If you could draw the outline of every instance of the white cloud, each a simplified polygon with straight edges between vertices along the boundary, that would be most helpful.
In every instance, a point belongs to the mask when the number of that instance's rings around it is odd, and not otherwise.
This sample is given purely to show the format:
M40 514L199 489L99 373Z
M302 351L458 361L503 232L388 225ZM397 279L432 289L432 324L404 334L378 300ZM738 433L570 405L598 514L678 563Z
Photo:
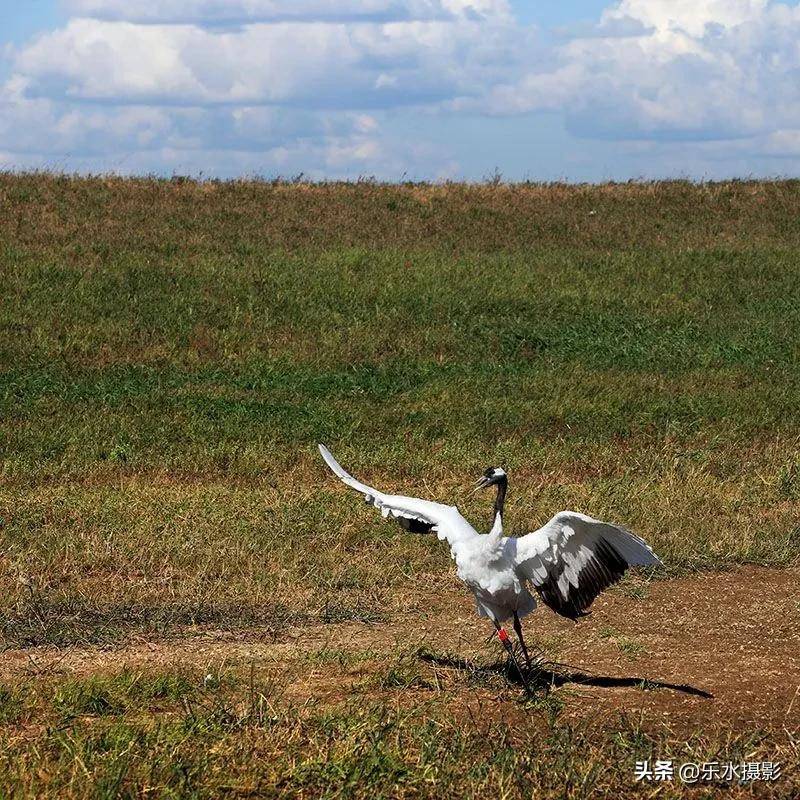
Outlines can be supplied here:
M66 5L77 16L116 21L128 21L147 24L191 24L204 26L237 25L259 22L313 21L336 22L370 21L375 22L444 20L464 17L474 19L506 17L510 16L507 0L161 0L157 3L150 0L72 0Z
M644 26L651 27L659 34L682 31L693 37L702 36L707 25L729 27L756 20L763 14L767 7L769 0L622 0L617 5L605 11L602 17L603 21L625 18L641 22Z
M62 29L43 35L15 56L14 71L26 78L28 94L81 100L168 104L282 104L321 107L357 108L438 101L459 94L470 94L500 66L505 68L519 44L506 24L491 25L470 20L352 24L304 23L253 24L235 32L215 32L189 25L144 25L81 18L72 20ZM492 64L499 49L504 53L499 65Z
M171 116L162 109L139 107L112 109L97 107L84 108L54 103L46 98L26 98L24 92L24 80L12 80L0 94L0 148L28 154L38 153L49 156L62 155L97 154L127 150L147 150L164 137L172 128Z
M381 109L413 105L433 108L449 98L481 94L486 82L503 74L511 60L524 54L524 38L512 23L505 0L365 0L334 3L323 0L304 0L295 3L242 0L235 2L168 0L159 4L97 0L79 0L72 9L91 15L71 18L63 28L40 35L11 56L12 77L0 95L6 119L0 123L0 148L50 156L67 153L72 161L92 155L150 150L146 157L158 170L163 160L180 154L180 163L192 162L199 151L214 152L215 163L231 164L231 158L219 159L219 151L235 152L256 171L299 165L299 171L325 170L355 174L412 171L413 152L400 142L388 145L377 115ZM233 29L194 24L189 21L219 22L227 14L245 19L247 23ZM23 130L33 126L62 133L24 137ZM386 22L363 21L382 14L405 20ZM295 21L254 21L270 16ZM340 21L323 21L334 9ZM341 22L341 18L360 16L360 21Z
M426 143L424 131L415 141L393 135L387 116L393 108L426 117L430 127L444 115L464 113L514 116L543 111L560 114L577 137L659 143L694 142L697 160L725 157L796 157L800 132L800 8L773 0L619 0L609 5L595 25L576 28L547 45L515 20L507 0L71 0L66 5L74 15L63 27L38 36L22 48L5 50L10 76L0 91L0 152L25 164L62 157L77 166L124 164L126 169L234 172L304 171L311 174L433 175L458 169L446 149ZM678 161L680 149L671 149L668 158Z
M604 13L596 29L580 33L555 49L552 64L490 89L488 107L493 113L518 113L539 110L559 110L565 115L569 130L583 137L698 140L752 137L780 127L800 127L800 84L796 78L800 69L800 8L761 0L622 0ZM624 21L624 32L613 26Z
M796 158L800 157L800 129L792 130L778 130L769 134L759 149L774 157L787 158Z

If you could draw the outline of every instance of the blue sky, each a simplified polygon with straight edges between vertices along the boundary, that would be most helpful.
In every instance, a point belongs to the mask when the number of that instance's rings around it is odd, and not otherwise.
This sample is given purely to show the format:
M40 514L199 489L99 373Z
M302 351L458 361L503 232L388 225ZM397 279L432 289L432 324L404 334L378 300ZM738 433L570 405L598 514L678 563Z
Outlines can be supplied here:
M51 30L62 24L66 20L65 5L55 0L25 0L24 4L14 0L0 0L0 29L3 40L21 44L31 36L40 31ZM597 18L608 3L601 0L569 0L542 2L516 0L511 4L517 17L522 23L539 25L545 28L556 27L580 20L589 21Z
M539 25L545 28L551 28L573 23L577 21L589 21L597 19L609 3L598 0L570 0L543 2L517 0L512 5L516 16L522 23Z
M5 44L9 42L20 45L38 32L55 28L65 20L56 0L27 0L24 4L10 0L0 0L0 36Z
M567 0L546 3L517 0L157 0L0 0L0 167L7 169L54 168L68 171L215 175L307 175L314 178L371 175L385 179L481 179L498 171L508 179L591 181L676 176L700 179L757 175L797 175L800 167L800 13L796 3L755 0Z

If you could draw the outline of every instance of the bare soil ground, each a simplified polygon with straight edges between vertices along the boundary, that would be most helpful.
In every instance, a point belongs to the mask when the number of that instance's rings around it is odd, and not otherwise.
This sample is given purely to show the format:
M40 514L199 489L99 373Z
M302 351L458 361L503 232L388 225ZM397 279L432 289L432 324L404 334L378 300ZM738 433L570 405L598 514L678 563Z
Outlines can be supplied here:
M526 621L529 643L542 645L546 656L556 662L537 679L563 700L566 715L599 721L621 712L641 717L646 726L668 724L672 729L729 726L733 731L757 724L761 729L796 729L800 718L800 568L780 570L745 567L734 570L624 587L597 600L591 616L574 625L541 608ZM520 690L500 682L500 650L488 642L485 622L474 616L470 602L451 580L436 592L417 600L407 613L377 625L349 622L288 629L278 640L258 628L233 632L193 627L166 639L133 638L116 648L12 648L0 654L0 674L7 679L53 674L82 676L141 668L183 666L236 669L246 664L275 676L287 700L300 704L309 699L333 704L359 693L394 695L417 702L425 692L446 688L467 706L501 696L511 702ZM380 687L371 677L400 653L419 664L421 680L402 687ZM525 713L518 704L508 702L508 714ZM483 674L497 678L492 681L474 680Z

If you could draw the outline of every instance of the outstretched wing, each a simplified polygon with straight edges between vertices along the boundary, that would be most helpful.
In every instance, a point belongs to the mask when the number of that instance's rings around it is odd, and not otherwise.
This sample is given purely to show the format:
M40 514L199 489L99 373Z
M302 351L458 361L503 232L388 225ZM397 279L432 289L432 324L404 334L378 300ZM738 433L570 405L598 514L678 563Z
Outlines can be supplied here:
M661 565L660 560L643 540L625 528L603 522L577 512L561 511L540 529L517 539L515 556L516 570L519 576L531 582L545 603L560 615L574 620L584 615L595 598L604 590L618 581L630 565Z
M342 482L363 495L367 503L380 509L383 517L393 517L398 519L403 527L408 530L424 532L430 530L436 530L439 539L446 539L453 549L460 542L477 535L476 531L463 517L456 507L405 496L384 493L357 480L344 470L325 446L320 444L319 450L326 463Z

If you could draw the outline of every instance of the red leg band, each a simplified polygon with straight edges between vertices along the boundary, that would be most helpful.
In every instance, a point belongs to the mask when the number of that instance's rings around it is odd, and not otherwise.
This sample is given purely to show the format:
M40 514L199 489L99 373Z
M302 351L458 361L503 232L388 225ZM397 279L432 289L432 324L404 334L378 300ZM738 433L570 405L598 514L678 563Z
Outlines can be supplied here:
M497 633L499 640L505 644L508 640L508 634L504 628L500 628Z

